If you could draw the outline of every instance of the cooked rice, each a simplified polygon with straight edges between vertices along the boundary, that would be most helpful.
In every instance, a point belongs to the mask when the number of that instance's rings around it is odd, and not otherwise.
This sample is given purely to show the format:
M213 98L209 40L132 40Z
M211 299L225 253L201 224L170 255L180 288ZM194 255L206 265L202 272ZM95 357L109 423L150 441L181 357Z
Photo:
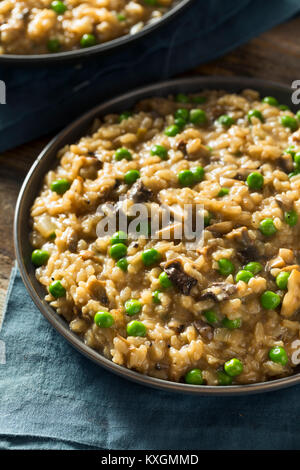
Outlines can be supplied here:
M118 115L109 115L96 122L92 133L59 151L57 167L47 173L40 193L31 210L33 225L31 239L33 247L49 251L51 255L46 265L36 269L36 277L46 290L53 280L61 280L67 296L56 299L47 292L45 299L69 323L71 330L80 335L85 343L118 364L161 379L181 381L189 370L198 368L202 370L205 383L218 386L218 372L230 358L238 358L243 364L243 372L233 379L233 383L248 384L290 375L295 368L293 343L300 337L299 224L292 227L285 222L285 212L293 210L300 214L300 175L289 176L293 164L291 155L284 151L291 145L296 151L300 146L300 129L294 132L280 124L282 115L295 116L290 111L262 102L257 92L245 89L241 94L230 94L223 91L205 91L197 94L207 99L203 104L192 103L194 95L189 95L189 103L180 103L173 97L147 99L137 104L131 116L120 122ZM130 197L131 187L123 183L124 174L130 169L139 169L143 186L153 192L147 205L176 204L181 208L185 203L202 204L212 217L204 232L204 245L190 251L184 241L152 240L142 236L137 240L129 240L127 257L129 264L127 272L123 272L109 255L110 238L97 238L96 228L101 217L96 211L100 203L118 201L120 196ZM162 290L158 277L167 262L177 259L182 263L184 274L196 280L188 295L184 295L176 286ZM164 129L174 122L174 113L179 108L201 108L206 112L208 123L203 126L188 124L174 137L165 136ZM180 187L177 176L179 172L200 165L205 169L205 180L191 187ZM264 269L247 282L235 282L235 275L249 261L259 261ZM267 290L278 293L282 304L274 310L265 310L261 304L261 295ZM142 251L151 247L159 251L163 260L150 268L145 267L141 260ZM141 321L148 329L145 337L126 336L126 326L133 318ZM116 323L110 328L100 328L92 321L97 311L110 311ZM277 345L284 347L290 359L285 366L269 359L269 349ZM263 190L250 190L245 180L249 173L259 171L264 177ZM139 299L142 304L142 312L131 318L125 313L124 302L130 298ZM278 232L273 237L266 237L259 231L259 223L266 218L272 218ZM218 270L218 259L229 258L235 266L235 274L223 277ZM72 185L62 196L50 190L51 182L65 177ZM287 291L280 291L275 282L276 274L286 270L291 271ZM133 153L132 161L114 159L115 149L126 146ZM150 149L158 143L168 149L168 161L150 154ZM208 309L214 309L220 320L216 325L209 324L203 313ZM228 129L216 120L222 114L230 115L236 122ZM241 319L241 327L229 330L221 322L226 317L231 320ZM217 282L221 284L219 297L203 293ZM250 123L246 114L253 109L260 110L265 121L253 117ZM153 302L152 293L157 289L161 290L160 305ZM229 188L229 194L218 198L220 188ZM53 231L57 237L51 240Z

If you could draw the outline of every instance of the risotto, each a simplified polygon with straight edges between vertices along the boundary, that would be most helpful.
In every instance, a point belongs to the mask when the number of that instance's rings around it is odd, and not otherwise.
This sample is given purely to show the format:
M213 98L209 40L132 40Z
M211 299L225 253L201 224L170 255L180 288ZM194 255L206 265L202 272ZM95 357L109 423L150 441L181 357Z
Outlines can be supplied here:
M52 52L59 52L88 47L111 40L124 35L137 33L147 24L159 20L166 11L174 4L176 0L42 0L1 0L0 5L0 54L38 54Z
M299 362L300 297L299 236L300 144L299 113L295 115L273 97L261 98L255 90L245 90L238 95L219 91L203 91L197 94L146 99L119 115L108 115L95 122L89 135L58 151L58 165L46 175L42 188L31 209L32 225L31 242L33 246L32 261L36 268L36 277L47 291L45 299L69 324L70 329L81 337L84 342L117 364L157 378L194 384L223 385L253 383L291 375ZM128 213L135 203L143 204L149 213L159 215L163 206L170 208L172 219L167 227L159 227L155 237L148 233L149 218L146 229L139 224L137 238L117 226L114 234L99 236L98 228L107 213L114 215L117 221L121 210ZM193 246L183 237L176 237L176 227L184 223L183 212L187 203L196 211L201 206L204 225L201 238ZM170 230L167 239L162 236L166 229Z

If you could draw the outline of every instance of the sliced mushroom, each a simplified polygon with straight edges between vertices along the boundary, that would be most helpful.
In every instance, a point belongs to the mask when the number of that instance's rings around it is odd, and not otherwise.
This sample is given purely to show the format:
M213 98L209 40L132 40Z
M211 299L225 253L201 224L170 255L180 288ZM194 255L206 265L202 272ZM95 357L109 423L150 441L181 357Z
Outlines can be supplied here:
M78 233L73 229L69 227L68 227L66 231L67 232L66 243L66 247L70 252L75 253L77 249L78 239Z
M183 153L186 158L186 150L187 142L183 141L185 140L181 140L178 142L177 149Z
M106 285L105 281L102 281L94 278L90 280L89 281L87 287L91 295L91 296L94 300L98 300L103 305L108 306L109 302L108 295L107 297L106 290Z
M285 295L283 299L281 310L281 315L285 317L290 317L294 314L299 311L300 307L300 271L296 270L293 270L288 280L288 291Z
M211 225L206 228L209 231L218 234L225 234L231 231L234 225L235 224L231 221L222 221L224 222L219 222Z
M213 327L209 325L201 320L197 320L193 322L193 324L194 326L199 333L201 337L203 340L208 342L212 341L214 335L213 331Z
M223 282L218 282L213 284L212 284L206 289L202 291L199 300L208 300L210 299L216 302L219 302L227 300L231 297L230 296L237 292L237 287L234 285L229 283Z
M167 262L164 268L164 270L167 274L169 278L174 285L181 293L185 295L189 295L192 288L197 284L197 280L189 275L185 273L182 264L181 260L172 260Z
M248 231L247 227L244 226L233 230L225 236L225 238L234 242L238 244L239 247L237 251L237 257L242 261L240 262L246 263L250 261L256 260L260 254L258 248L250 237Z
M251 172L251 170L250 169L242 168L238 170L233 178L240 181L245 181Z
M282 155L277 161L278 166L286 173L291 173L289 172L293 171L293 161L292 157L289 153L285 153L287 154Z
M146 202L150 200L153 196L153 192L148 188L147 188L141 180L140 180L134 184L131 189L129 194L131 199L135 202L137 203Z
M293 206L294 201L289 198L286 194L277 194L275 197L275 199L280 208L288 210L292 208Z

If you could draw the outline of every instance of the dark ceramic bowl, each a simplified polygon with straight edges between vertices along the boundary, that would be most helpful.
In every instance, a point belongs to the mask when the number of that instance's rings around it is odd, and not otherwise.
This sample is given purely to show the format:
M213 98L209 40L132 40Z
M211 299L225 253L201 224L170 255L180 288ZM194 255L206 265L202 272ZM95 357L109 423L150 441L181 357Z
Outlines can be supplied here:
M144 385L166 390L201 395L238 395L270 391L300 383L300 373L295 372L292 376L267 382L248 385L220 386L197 386L161 380L141 374L113 363L98 352L85 345L83 341L70 330L66 321L55 312L44 299L45 293L44 287L36 280L34 267L31 262L31 256L32 248L29 241L29 231L30 208L40 189L44 176L56 163L56 155L58 150L67 144L73 143L88 132L95 118L110 113L118 113L130 108L138 101L147 97L160 96L182 92L187 93L197 92L203 89L221 89L233 92L238 92L246 88L252 88L258 90L262 96L269 95L276 96L280 103L289 105L293 109L291 102L291 89L282 85L261 80L235 77L203 77L199 78L190 78L165 82L142 88L118 97L98 106L71 124L49 143L36 160L29 172L22 186L16 206L14 232L14 238L17 261L23 280L28 291L36 305L49 322L78 350L87 357L105 368L121 376ZM37 334L34 330L31 334Z
M21 65L34 64L39 65L69 61L77 61L95 55L101 55L128 45L133 42L138 41L145 36L164 26L167 23L175 18L180 12L195 0L177 0L173 7L164 14L161 19L153 23L148 24L139 32L135 34L128 34L112 40L88 48L80 49L58 53L53 53L29 55L6 54L0 55L0 64L5 63L8 65Z

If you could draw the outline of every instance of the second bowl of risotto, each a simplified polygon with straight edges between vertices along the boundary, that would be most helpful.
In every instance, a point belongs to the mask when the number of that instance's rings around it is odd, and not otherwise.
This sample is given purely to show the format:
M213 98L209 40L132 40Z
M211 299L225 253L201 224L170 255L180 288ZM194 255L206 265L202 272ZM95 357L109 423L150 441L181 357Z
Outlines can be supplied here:
M21 191L16 213L15 238L18 261L24 281L37 305L56 328L87 356L115 372L148 385L194 393L242 393L267 390L297 382L300 318L299 216L300 160L299 113L289 108L289 91L283 87L247 79L204 78L175 81L146 88L114 100L93 110L64 131L46 148L30 172Z
M32 62L50 61L71 58L77 58L114 49L137 39L150 32L181 11L192 0L31 0L21 1L1 0L0 5L0 61Z

